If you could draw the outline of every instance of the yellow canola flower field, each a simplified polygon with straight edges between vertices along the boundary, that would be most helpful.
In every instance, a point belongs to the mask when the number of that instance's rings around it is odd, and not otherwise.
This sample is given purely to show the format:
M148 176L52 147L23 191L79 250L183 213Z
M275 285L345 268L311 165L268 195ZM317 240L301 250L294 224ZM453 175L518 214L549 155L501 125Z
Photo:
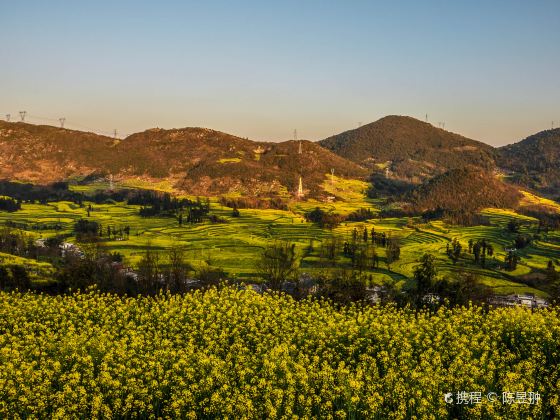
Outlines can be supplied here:
M296 301L286 295L264 295L227 287L183 295L161 295L156 297L122 298L93 291L66 296L0 293L0 418L227 418L231 419L278 418L286 419L307 418L391 419L412 418L557 418L560 414L560 311L553 309L532 312L521 307L486 311L476 307L417 312L390 307L350 307L339 309L324 301ZM482 401L470 404L448 403L443 395L460 392L539 393L541 400L533 404Z

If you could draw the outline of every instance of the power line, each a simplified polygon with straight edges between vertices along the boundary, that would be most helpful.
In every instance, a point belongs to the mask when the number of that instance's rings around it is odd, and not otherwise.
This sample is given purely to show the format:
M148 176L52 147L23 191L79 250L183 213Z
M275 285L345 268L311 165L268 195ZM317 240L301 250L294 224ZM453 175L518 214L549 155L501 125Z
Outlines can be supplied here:
M110 137L115 135L115 130L111 131L101 130L72 122L71 126L76 128L80 130L84 130L87 131L104 136ZM59 124L64 128L63 126L66 125L66 119L64 116L64 123L62 123L61 118L51 118L39 115L27 115L26 118L41 121L55 122Z

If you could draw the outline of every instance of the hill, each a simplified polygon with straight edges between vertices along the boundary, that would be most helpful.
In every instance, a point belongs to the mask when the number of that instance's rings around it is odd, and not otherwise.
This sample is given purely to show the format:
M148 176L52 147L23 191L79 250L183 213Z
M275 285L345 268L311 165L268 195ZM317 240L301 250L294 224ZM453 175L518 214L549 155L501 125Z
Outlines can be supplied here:
M520 142L499 148L499 155L498 160L499 166L509 172L512 181L524 186L531 188L556 199L560 201L560 128L552 130L546 130L530 136Z
M131 135L123 140L117 140L95 134L46 126L0 122L0 178L45 183L86 176L91 174L112 175L116 180L139 179L149 182L168 181L175 190L195 195L207 195L233 193L256 195L285 195L296 191L301 174L306 196L318 196L324 193L320 186L333 168L337 175L352 178L363 178L368 174L365 169L309 141L301 141L303 153L299 154L299 143L291 141L280 143L256 142L213 130L202 128L188 128L168 130L152 129Z
M77 174L87 174L98 170L107 166L107 162L113 155L113 150L117 141L111 138L95 134L43 125L36 125L19 122L11 123L0 121L0 179L15 179L43 183L52 182L66 179Z
M523 196L516 188L501 181L491 172L482 170L477 167L469 167L454 169L433 178L407 194L407 198L412 204L415 210L421 212L439 210L454 212L474 212L488 207L503 208L515 208Z
M382 170L388 167L393 177L411 182L417 183L451 169L458 168L467 165L475 165L488 170L494 168L495 154L494 148L483 143L435 127L429 124L410 117L402 116L387 116L377 121L349 131L330 137L319 142L324 147L340 155L357 163L368 166L373 169Z

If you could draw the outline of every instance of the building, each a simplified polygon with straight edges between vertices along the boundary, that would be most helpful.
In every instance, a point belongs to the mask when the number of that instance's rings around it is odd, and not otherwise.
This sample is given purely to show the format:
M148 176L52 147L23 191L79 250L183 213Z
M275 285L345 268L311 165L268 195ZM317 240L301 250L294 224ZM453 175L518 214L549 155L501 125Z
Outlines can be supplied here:
M522 306L533 309L540 308L544 308L548 306L548 302L543 298L537 297L533 294L514 294L510 295L497 295L492 297L488 299L488 304L495 306L505 307Z

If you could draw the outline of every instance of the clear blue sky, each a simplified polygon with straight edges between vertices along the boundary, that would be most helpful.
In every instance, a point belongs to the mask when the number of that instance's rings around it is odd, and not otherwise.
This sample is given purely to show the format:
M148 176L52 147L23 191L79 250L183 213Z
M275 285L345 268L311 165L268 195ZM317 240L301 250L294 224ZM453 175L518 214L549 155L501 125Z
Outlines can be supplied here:
M24 109L32 116L52 118L67 117L67 127L87 127L124 134L153 127L205 126L258 140L282 140L290 138L295 127L302 138L317 140L390 114L408 115L423 119L426 112L434 125L445 120L446 129L499 146L549 127L554 119L560 127L560 0L513 1L217 1L0 1L0 117Z

